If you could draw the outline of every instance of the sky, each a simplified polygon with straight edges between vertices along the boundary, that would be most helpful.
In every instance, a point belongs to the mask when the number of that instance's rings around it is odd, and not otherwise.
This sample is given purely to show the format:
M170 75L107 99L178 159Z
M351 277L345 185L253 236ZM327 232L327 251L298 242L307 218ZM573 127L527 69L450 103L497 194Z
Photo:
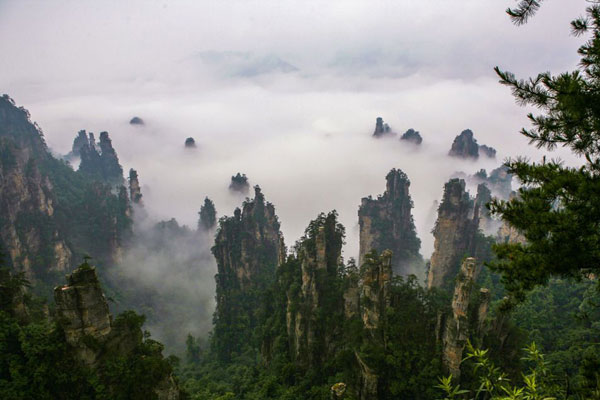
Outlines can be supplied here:
M157 220L174 218L193 227L205 195L214 199L219 216L231 215L244 198L228 192L229 177L238 172L246 173L252 185L260 184L267 199L275 205L287 246L292 246L315 215L336 208L347 231L345 258L358 256L357 210L362 197L384 193L386 172L398 167L410 176L414 215L423 254L428 259L433 248L434 201L440 200L444 182L458 170L471 174L482 168L497 168L507 157L524 155L536 160L546 153L529 146L518 130L527 125L526 110L516 105L507 88L501 86L492 68L497 65L525 78L547 70L557 74L577 67L576 49L584 39L571 37L569 22L584 13L585 1L561 0L545 2L537 15L525 26L515 27L503 11L516 3L511 0L421 0L313 1L309 0L133 1L0 1L0 89L28 110L43 130L49 147L58 155L67 153L78 130L109 131L122 165L138 171L147 212ZM467 128L472 129L478 142L498 149L497 160L462 161L446 157L454 137ZM425 142L419 149L395 139L377 140L370 137L379 115L399 134L412 127L420 132ZM579 161L561 149L548 155L575 164ZM186 137L194 137L198 146L194 151L183 147ZM133 115L146 121L143 127L128 124Z

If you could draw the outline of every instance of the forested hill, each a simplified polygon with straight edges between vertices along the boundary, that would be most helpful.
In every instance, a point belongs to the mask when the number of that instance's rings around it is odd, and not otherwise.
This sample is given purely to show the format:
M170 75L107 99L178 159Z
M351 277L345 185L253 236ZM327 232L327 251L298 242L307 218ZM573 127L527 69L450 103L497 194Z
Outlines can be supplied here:
M49 296L52 287L61 281L65 273L72 271L83 259L83 255L91 255L99 267L107 266L118 259L121 249L131 235L131 214L127 191L123 185L114 185L102 179L90 176L86 171L74 171L65 161L55 158L49 151L45 143L41 129L33 123L27 110L17 107L12 99L5 95L0 98L0 203L0 247L7 256L6 262L19 272L24 272L27 279L35 283L35 292ZM104 134L110 146L108 134Z

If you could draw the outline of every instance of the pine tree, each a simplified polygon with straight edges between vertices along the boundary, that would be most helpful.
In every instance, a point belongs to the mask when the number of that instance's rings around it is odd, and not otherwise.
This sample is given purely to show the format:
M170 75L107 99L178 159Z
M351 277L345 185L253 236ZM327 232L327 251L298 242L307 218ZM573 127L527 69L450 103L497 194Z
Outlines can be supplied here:
M537 285L545 284L551 276L583 278L600 273L600 5L593 4L586 10L586 15L571 22L573 34L577 36L588 34L590 38L579 48L580 64L576 70L556 75L546 72L527 80L517 79L514 74L495 68L501 83L511 88L513 95L519 104L533 106L539 110L538 115L528 114L532 127L520 131L534 146L551 150L560 145L569 149L581 158L582 166L578 168L569 167L558 161L531 162L524 158L509 160L506 164L511 173L515 174L523 184L517 196L509 201L493 201L490 205L491 210L520 231L526 239L526 244L510 243L495 245L498 260L490 267L502 272L505 285L518 298L522 298L525 292ZM517 26L525 23L540 6L541 1L522 0L516 9L506 10Z

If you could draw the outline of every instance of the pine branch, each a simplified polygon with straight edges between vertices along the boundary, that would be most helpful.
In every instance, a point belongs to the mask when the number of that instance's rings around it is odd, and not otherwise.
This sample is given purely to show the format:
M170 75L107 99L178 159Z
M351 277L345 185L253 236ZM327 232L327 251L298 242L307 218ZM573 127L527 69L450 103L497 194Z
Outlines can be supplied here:
M540 7L542 0L521 0L516 8L508 8L506 11L515 25L519 26L527 23L528 19L534 15Z

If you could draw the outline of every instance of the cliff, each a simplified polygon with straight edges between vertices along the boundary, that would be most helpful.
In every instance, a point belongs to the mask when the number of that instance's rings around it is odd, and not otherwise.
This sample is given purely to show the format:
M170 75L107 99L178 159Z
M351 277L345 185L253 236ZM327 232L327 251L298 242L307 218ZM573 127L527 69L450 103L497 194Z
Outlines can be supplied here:
M372 136L376 138L387 137L397 135L393 132L388 124L384 122L382 118L378 117L376 120L376 124L375 129Z
M465 255L469 256L474 254L476 250L476 241L479 223L478 215L473 210L473 203L465 189L465 181L461 179L452 179L445 184L443 198L438 209L438 217L433 231L434 237L434 251L431 258L428 279L428 287L447 287L458 271L460 266L460 261Z
M469 323L468 312L471 299L471 294L476 272L476 263L474 258L466 258L462 264L456 280L452 302L452 314L447 318L443 338L443 363L448 372L456 379L460 378L460 366L462 359L462 354L467 341L469 337Z
M75 354L77 360L85 366L98 373L102 380L107 367L114 366L115 359L128 360L132 366L139 354L144 354L145 340L141 328L143 317L139 317L132 313L121 314L114 322L110 314L107 302L100 285L95 269L86 262L67 277L68 284L55 288L54 293L56 307L57 321L64 333L66 342ZM165 365L159 376L155 376L156 380L152 382L152 390L158 400L177 400L180 396L180 391L170 371ZM165 363L160 352L163 348L157 348L144 356L155 358L157 363ZM119 389L111 387L109 382L108 386L109 392ZM156 371L147 371L148 374Z
M129 192L130 200L132 204L136 204L141 206L143 205L141 189L140 185L137 171L133 169L130 169L129 174Z
M315 220L311 222L304 235L295 245L296 260L288 260L287 268L299 266L299 270L291 271L299 274L300 286L296 289L293 281L281 282L282 287L287 288L286 325L292 358L302 366L307 367L320 365L335 352L336 337L340 334L340 324L343 320L344 304L340 283L341 253L345 229L337 222L337 214L332 212L326 215L322 214Z
M369 197L363 198L358 212L360 231L359 254L359 264L362 265L365 261L365 257L372 249L380 253L387 249L392 251L392 267L395 274L406 276L411 273L420 274L423 269L423 260L419 252L420 248L420 241L416 234L413 218L411 213L413 205L409 192L410 182L407 176L400 170L393 169L386 175L386 191L376 199Z
M400 140L405 141L412 143L416 145L421 145L423 140L419 132L414 130L415 129L408 129L400 138Z
M233 216L221 219L212 252L217 262L218 272L216 276L216 298L217 302L214 318L213 344L222 359L228 359L248 344L257 323L256 313L261 292L267 289L275 280L275 269L285 255L285 249L278 219L275 213L275 209L271 203L266 202L260 188L256 185L254 199L245 201L241 209L236 209Z
M99 142L96 143L93 133L89 133L88 142L82 141L82 133L86 132L81 130L74 142L73 146L74 150L78 144L79 148L79 153L81 160L79 167L79 171L91 177L115 186L123 185L123 171L118 159L116 152L112 145L108 132L101 132Z
M488 157L495 158L496 150L491 147L484 145L478 145L473 133L470 129L466 129L456 136L449 152L450 156L468 159L478 159L481 152Z
M491 191L489 189L486 184L482 183L477 186L477 193L474 206L475 210L474 212L477 216L479 220L479 229L486 233L493 233L494 230L497 230L497 223L492 218L489 210L487 209L486 204L490 202L492 199Z
M119 249L130 233L131 222L128 215L129 201L120 188L115 195L110 188L100 182L90 181L80 173L74 171L65 163L52 157L46 146L40 128L30 120L29 113L22 108L17 108L12 100L6 95L0 98L0 217L0 244L9 255L8 264L16 271L23 271L32 283L43 281L47 285L36 285L35 290L47 294L50 286L58 282L61 275L74 267L74 261L82 258L85 253L92 255L101 264L111 263L118 255Z

